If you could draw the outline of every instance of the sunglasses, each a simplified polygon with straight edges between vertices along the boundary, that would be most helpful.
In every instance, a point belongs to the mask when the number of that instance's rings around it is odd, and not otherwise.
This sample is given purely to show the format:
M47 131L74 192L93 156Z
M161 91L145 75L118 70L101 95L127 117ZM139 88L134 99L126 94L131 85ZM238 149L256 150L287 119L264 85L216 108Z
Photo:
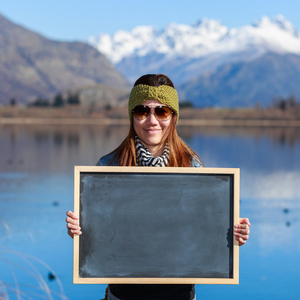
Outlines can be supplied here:
M147 118L150 114L152 109L154 110L154 113L157 118L162 121L166 121L170 119L172 116L173 112L169 107L165 106L157 106L152 108L148 106L142 105L137 105L132 111L133 117L138 120L143 120Z

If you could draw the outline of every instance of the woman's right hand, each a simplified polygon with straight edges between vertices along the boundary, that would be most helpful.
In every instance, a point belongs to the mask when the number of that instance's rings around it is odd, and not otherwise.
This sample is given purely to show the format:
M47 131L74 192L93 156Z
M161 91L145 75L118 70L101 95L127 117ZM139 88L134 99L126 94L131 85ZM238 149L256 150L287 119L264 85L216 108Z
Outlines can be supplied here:
M79 217L71 211L69 211L65 214L67 214L66 222L67 222L68 233L72 239L74 236L75 235L82 235L81 228L79 225Z

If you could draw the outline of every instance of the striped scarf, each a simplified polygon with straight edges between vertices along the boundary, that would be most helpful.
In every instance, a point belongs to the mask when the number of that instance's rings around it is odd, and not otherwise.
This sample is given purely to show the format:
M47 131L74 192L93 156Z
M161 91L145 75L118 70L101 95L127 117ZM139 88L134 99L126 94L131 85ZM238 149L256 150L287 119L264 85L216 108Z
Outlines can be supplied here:
M138 166L149 166L162 167L166 167L168 163L169 157L169 148L167 143L166 146L165 145L162 155L158 157L153 157L147 148L145 147L137 136L135 136L136 157L136 161Z

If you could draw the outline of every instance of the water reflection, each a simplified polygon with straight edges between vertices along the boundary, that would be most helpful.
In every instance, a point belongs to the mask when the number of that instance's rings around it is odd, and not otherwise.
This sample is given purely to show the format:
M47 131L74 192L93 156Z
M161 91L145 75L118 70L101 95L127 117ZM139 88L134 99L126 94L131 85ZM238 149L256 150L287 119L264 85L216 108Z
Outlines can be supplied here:
M245 184L242 186L243 194L247 197L254 199L260 199L262 202L267 200L272 201L280 200L283 206L286 200L292 199L296 199L300 194L300 171L279 171L271 173L245 173L243 180ZM288 210L284 212L288 213Z
M0 138L1 150L0 165L1 171L7 172L12 170L16 171L37 172L52 172L56 173L65 172L69 172L74 165L92 165L96 163L100 156L109 152L121 142L128 133L128 129L123 126L111 126L107 127L99 126L45 126L28 126L24 127L18 126L5 126L0 129Z
M178 130L180 135L184 137L188 140L196 134L205 136L240 137L246 137L254 139L259 140L266 137L275 144L283 145L287 145L293 148L300 140L300 129L297 127L233 127L204 127L200 128L195 126L194 127L184 126L179 126Z
M241 169L241 215L249 217L252 224L251 239L240 252L240 285L235 287L221 286L197 286L196 290L199 298L212 299L231 299L232 294L243 294L244 299L294 299L300 292L298 285L300 266L294 262L298 261L300 242L298 231L300 219L300 128L227 128L207 127L203 128L179 126L178 130L181 137L196 151L200 154L207 167L237 167ZM73 165L94 165L99 157L109 152L121 143L128 131L127 126L44 126L4 126L0 127L0 221L0 262L3 254L16 249L45 261L52 269L41 269L41 276L51 284L60 278L66 294L71 299L84 299L87 292L90 299L99 299L103 294L105 286L72 286L72 242L67 238L64 221L65 211L73 207ZM2 277L0 280L14 282L10 277ZM0 269L9 271L9 267L0 264ZM289 281L282 281L282 273ZM24 284L29 285L24 275Z
M0 140L1 148L0 167L4 172L12 170L40 171L40 164L42 161L44 172L68 172L71 166L78 164L91 165L95 164L99 157L109 152L122 142L128 131L127 126L49 126L44 125L40 126L3 126L0 130ZM236 159L240 156L243 162L249 161L249 166L253 164L253 160L258 160L255 164L259 163L266 165L271 158L277 165L286 160L281 157L277 158L273 155L266 155L266 151L270 151L275 146L284 156L295 153L299 147L300 133L299 128L230 128L208 127L204 128L179 126L178 130L183 139L191 145L202 157L207 166L226 166L236 162L238 166L245 165ZM252 155L257 153L252 147L262 147L261 156L265 156L265 160ZM220 149L224 154L224 160L218 161Z

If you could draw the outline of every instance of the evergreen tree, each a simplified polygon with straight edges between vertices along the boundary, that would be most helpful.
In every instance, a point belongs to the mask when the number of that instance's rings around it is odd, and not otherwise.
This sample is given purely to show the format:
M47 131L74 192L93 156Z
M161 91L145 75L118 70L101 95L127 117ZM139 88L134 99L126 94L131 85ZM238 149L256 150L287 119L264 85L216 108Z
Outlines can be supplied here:
M78 93L74 94L70 94L68 98L67 99L67 103L73 105L79 105L80 103L79 97Z
M56 95L54 99L53 106L56 107L61 107L65 105L65 103L61 94L60 93Z
M10 106L16 106L17 102L15 98L11 98L9 102L10 104Z

